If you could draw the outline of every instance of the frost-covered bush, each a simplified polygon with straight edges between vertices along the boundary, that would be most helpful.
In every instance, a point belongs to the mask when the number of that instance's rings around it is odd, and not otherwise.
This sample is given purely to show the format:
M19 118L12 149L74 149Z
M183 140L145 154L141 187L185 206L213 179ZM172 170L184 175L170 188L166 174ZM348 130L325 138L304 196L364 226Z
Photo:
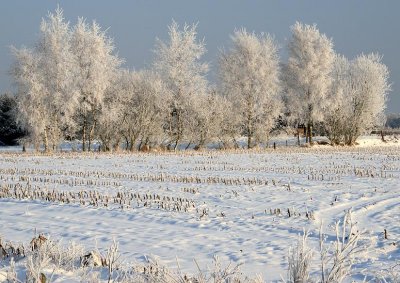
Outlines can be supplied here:
M300 283L301 282L308 282L310 274L311 262L313 256L313 252L307 245L307 240L308 234L304 232L303 237L298 239L297 245L289 249L288 268L288 282Z
M307 282L338 283L342 282L351 275L351 270L357 256L365 247L359 243L362 234L355 225L351 215L351 211L348 211L343 218L342 223L339 220L335 225L335 240L331 244L327 245L325 236L323 233L321 224L319 239L319 252L313 252L307 245L308 234L305 233L296 246L290 249L288 261L288 282L294 283ZM319 254L320 258L319 263L319 272L314 272L319 275L319 279L310 276L317 268L312 269L313 254Z

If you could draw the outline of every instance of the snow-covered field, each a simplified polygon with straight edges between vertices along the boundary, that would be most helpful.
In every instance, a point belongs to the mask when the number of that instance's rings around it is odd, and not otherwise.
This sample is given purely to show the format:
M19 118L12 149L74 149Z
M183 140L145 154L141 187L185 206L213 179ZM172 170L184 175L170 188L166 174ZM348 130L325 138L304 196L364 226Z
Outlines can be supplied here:
M368 246L357 258L352 279L363 280L365 275L372 277L400 261L400 147L395 143L371 146L375 142L365 141L365 145L352 148L321 146L310 148L281 147L266 150L222 152L218 151L163 153L105 154L90 154L68 153L50 155L1 153L0 158L0 182L3 194L6 187L15 191L28 189L32 191L52 192L47 200L38 194L33 200L21 194L23 199L0 198L0 237L15 242L29 242L35 232L48 234L53 238L79 242L88 250L98 247L101 252L109 247L114 237L119 243L123 259L128 262L142 262L147 258L155 258L174 269L178 262L184 272L197 272L195 260L202 269L210 265L213 255L217 255L223 263L243 263L240 270L249 275L260 274L267 282L286 278L288 250L305 230L310 230L309 245L317 251L319 230L321 223L328 242L334 240L334 223L343 217L346 211L351 209L358 228L365 231L361 244ZM9 267L0 259L0 273ZM318 271L318 261L312 269ZM388 239L383 238L385 228Z

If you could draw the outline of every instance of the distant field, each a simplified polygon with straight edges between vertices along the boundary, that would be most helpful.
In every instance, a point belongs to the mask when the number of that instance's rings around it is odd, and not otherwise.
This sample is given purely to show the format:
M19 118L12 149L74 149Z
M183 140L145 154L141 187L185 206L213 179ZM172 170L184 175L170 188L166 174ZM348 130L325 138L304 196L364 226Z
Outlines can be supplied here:
M360 280L366 276L374 276L382 269L395 264L400 258L400 155L399 146L369 147L280 148L273 150L223 152L219 151L135 154L87 154L69 153L49 155L0 153L0 237L17 242L28 242L37 231L68 241L73 240L82 244L89 250L97 245L100 250L106 249L114 237L119 243L123 258L127 261L143 262L146 257L156 258L174 269L177 257L182 270L189 273L198 271L193 259L202 267L209 265L214 254L218 255L222 262L243 263L242 270L246 275L261 274L266 281L286 278L288 247L295 244L304 229L310 231L310 247L317 249L319 228L322 222L329 243L334 237L333 226L350 208L359 229L365 231L361 244L369 247L358 256L354 268L354 279ZM319 270L317 261L312 270ZM386 228L388 239L383 239Z

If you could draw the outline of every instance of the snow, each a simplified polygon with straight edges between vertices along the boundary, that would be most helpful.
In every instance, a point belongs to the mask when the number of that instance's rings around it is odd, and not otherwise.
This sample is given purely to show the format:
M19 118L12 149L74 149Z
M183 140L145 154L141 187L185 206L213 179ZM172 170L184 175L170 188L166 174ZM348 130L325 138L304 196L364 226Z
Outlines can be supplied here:
M76 203L69 204L26 199L20 200L5 198L0 199L0 237L16 242L29 242L35 232L42 232L65 242L76 241L90 250L96 247L103 251L109 247L114 237L118 241L124 260L128 262L142 262L149 258L155 258L175 269L177 265L177 257L182 271L195 273L197 269L193 259L203 268L211 264L212 256L217 254L223 263L243 263L241 270L250 276L261 274L266 281L276 281L286 277L288 248L295 243L304 230L310 230L310 246L316 249L318 244L318 231L322 221L329 242L334 236L333 224L344 216L345 211L352 209L358 228L365 231L363 243L368 244L369 248L357 258L353 278L360 281L366 276L374 276L384 267L390 266L400 259L400 204L400 150L394 139L384 144L377 139L362 138L358 147L342 147L318 146L311 148L280 147L276 150L179 152L175 153L97 154L66 153L50 155L32 154L13 154L6 152L0 153L0 182L2 186L14 183L27 184L20 177L30 177L29 183L50 190L77 192L85 190L94 190L104 195L115 195L119 192L126 192L184 198L195 201L195 208L187 211L173 211L133 202L130 207L122 209L117 205L102 208ZM312 212L315 219L306 219L305 212ZM91 185L72 181L93 180ZM0 265L0 281L6 269ZM281 215L271 214L276 209L281 209ZM297 214L288 218L287 209ZM388 230L388 240L383 237L384 229ZM86 172L83 177L76 176L76 172ZM163 180L156 180L156 176L163 176ZM56 282L64 282L63 275ZM313 270L319 270L316 262Z

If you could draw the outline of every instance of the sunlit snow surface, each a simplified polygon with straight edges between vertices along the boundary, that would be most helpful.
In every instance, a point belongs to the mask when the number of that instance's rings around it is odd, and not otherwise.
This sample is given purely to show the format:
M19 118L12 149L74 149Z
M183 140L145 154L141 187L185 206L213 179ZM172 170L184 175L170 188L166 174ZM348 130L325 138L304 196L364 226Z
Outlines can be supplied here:
M36 230L67 241L74 240L84 245L88 250L98 246L100 250L106 249L115 236L126 261L142 262L147 255L155 256L172 268L176 267L177 258L184 272L197 272L193 259L202 267L210 266L213 255L218 255L223 263L243 263L242 271L248 275L260 274L268 281L286 278L288 248L294 244L304 229L310 231L310 246L317 249L318 243L318 230L322 222L328 241L334 239L333 223L343 217L346 210L352 209L354 218L360 230L365 230L363 243L370 246L356 260L354 279L361 280L366 275L373 276L383 267L387 267L400 260L400 149L395 141L387 145L361 146L353 148L343 147L318 146L310 149L304 148L280 147L276 150L241 151L223 152L217 151L165 153L107 154L80 154L76 153L56 154L51 156L28 154L0 153L0 184L18 183L35 185L50 190L74 191L95 190L104 195L114 196L119 192L126 192L188 199L193 201L195 208L184 211L161 209L155 205L149 207L133 202L122 210L118 205L99 208L86 204L65 204L35 200L0 199L0 234L2 238L18 242L28 242ZM74 181L94 180L93 184L80 184ZM314 219L306 219L306 211L313 213ZM383 236L384 228L388 231L389 239L385 240ZM288 208L297 215L288 218ZM276 209L281 209L281 215L271 214ZM86 172L84 176L78 177L76 172ZM244 184L253 180L260 184ZM313 270L319 270L316 261ZM364 140L367 145L375 143Z

